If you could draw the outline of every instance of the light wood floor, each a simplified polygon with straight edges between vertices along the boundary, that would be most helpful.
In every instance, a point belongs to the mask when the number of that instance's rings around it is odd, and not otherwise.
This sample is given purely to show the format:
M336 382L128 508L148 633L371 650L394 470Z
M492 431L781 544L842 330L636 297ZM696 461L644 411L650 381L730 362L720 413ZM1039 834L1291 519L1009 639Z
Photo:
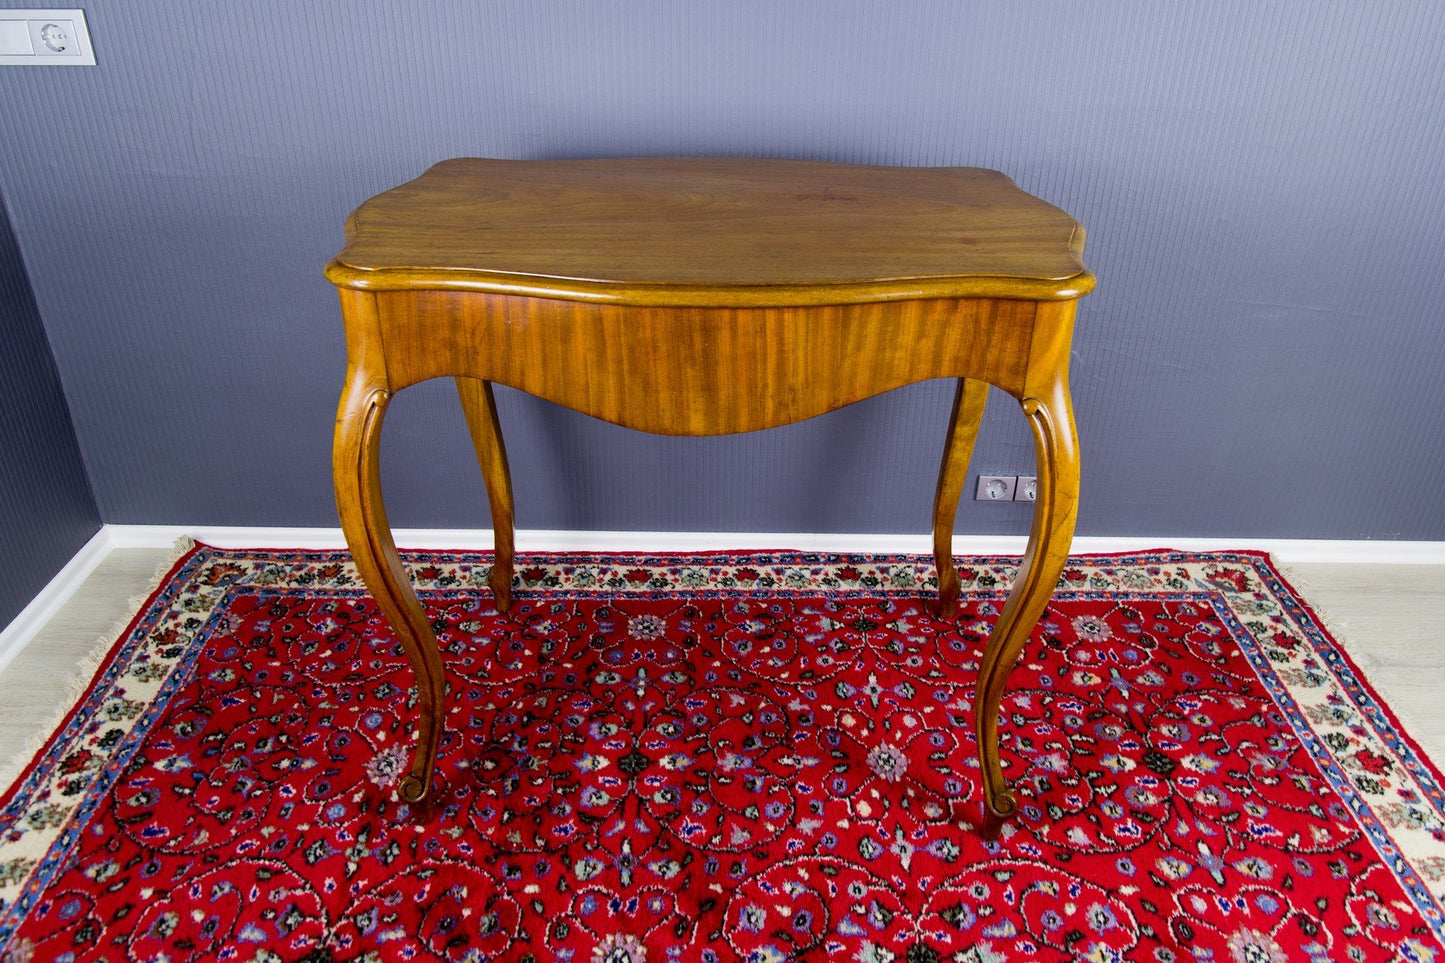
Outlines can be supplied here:
M1445 765L1445 566L1312 564L1292 566L1289 579L1321 615L1434 761ZM156 570L171 554L168 549L116 549L105 559L76 594L0 676L0 780L13 771L19 753L33 740L49 729L61 711L79 664L89 655L102 635L112 632L118 621L130 614L130 600L145 590Z

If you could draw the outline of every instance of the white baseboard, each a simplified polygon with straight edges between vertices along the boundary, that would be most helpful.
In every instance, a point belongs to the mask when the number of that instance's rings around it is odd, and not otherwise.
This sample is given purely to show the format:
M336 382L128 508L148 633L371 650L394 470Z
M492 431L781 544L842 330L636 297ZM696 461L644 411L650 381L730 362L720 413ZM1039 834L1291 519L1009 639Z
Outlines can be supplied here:
M114 547L106 528L102 527L0 633L0 672L4 669L30 640L59 610Z
M1 672L111 551L118 548L167 547L184 535L221 548L343 548L340 528L225 527L219 526L105 525L0 634ZM931 554L930 534L881 534L642 532L549 530L516 531L516 551L606 551L677 552L693 550L769 549L826 552ZM1077 537L1072 541L1073 553L1126 552L1165 547L1190 551L1265 550L1285 564L1324 562L1363 564L1445 564L1445 542L1429 542L1230 538L1138 537ZM397 529L393 535L401 548L474 550L492 548L491 530ZM1021 554L1026 543L1023 536L955 535L955 554Z
M932 553L930 534L729 533L548 530L517 530L516 551L608 551L675 552L692 550L767 549L830 552L890 553ZM1198 538L1171 536L1077 536L1071 550L1077 554L1138 551L1164 547L1190 551L1265 550L1287 564L1319 562L1445 564L1445 541L1338 540L1235 538ZM112 547L165 547L184 535L220 548L341 548L345 545L340 528L106 525ZM417 549L491 549L493 537L491 530L397 529L393 534L399 547ZM955 554L1022 554L1026 537L957 534L954 540Z

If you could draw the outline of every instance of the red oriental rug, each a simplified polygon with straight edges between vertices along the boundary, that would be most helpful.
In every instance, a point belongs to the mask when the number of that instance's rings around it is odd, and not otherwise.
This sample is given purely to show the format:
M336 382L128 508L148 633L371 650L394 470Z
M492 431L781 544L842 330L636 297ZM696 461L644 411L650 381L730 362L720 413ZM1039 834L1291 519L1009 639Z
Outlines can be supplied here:
M1004 762L1023 807L998 843L983 844L971 829L980 797L970 719L976 657L1012 577L1015 559L986 557L963 565L963 615L954 623L934 619L931 559L777 554L666 556L533 555L520 570L514 613L499 617L485 588L489 555L415 552L407 559L442 642L451 688L436 821L418 826L393 792L409 757L411 671L342 552L234 552L199 546L182 557L112 648L78 705L0 802L0 957L7 961L571 961L577 963L823 959L906 962L1063 960L1240 963L1442 959L1445 836L1440 775L1263 554L1167 552L1075 558L1011 680L1002 722Z

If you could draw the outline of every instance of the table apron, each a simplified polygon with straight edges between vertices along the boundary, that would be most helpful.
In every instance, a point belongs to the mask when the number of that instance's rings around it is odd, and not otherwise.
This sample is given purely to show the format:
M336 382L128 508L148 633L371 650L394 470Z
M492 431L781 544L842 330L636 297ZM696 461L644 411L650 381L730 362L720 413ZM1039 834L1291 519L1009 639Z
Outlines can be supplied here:
M934 299L866 304L744 309L602 305L571 301L431 290L347 294L356 299L375 298L387 387L394 390L434 377L464 376L503 384L624 427L670 435L711 435L749 431L793 423L914 382L945 376L984 380L1019 398L1025 396L1031 353L1058 339L1035 329L1042 314L1047 329L1058 314L1066 338L1073 311L1058 312L1031 301L996 299ZM351 324L357 312L347 312L350 338L368 336Z

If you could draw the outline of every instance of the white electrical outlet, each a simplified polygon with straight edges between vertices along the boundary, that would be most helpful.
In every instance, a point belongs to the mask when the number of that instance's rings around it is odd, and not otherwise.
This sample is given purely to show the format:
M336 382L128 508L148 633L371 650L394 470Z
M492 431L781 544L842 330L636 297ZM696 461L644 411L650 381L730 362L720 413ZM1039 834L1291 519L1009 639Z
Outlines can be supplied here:
M1013 501L1016 482L1015 476L995 476L979 475L977 484L975 500L997 502Z
M64 65L72 66L95 65L95 58L83 9L0 9L0 65Z
M1032 502L1036 500L1037 494L1037 476L1017 476L1014 496L1014 500Z

